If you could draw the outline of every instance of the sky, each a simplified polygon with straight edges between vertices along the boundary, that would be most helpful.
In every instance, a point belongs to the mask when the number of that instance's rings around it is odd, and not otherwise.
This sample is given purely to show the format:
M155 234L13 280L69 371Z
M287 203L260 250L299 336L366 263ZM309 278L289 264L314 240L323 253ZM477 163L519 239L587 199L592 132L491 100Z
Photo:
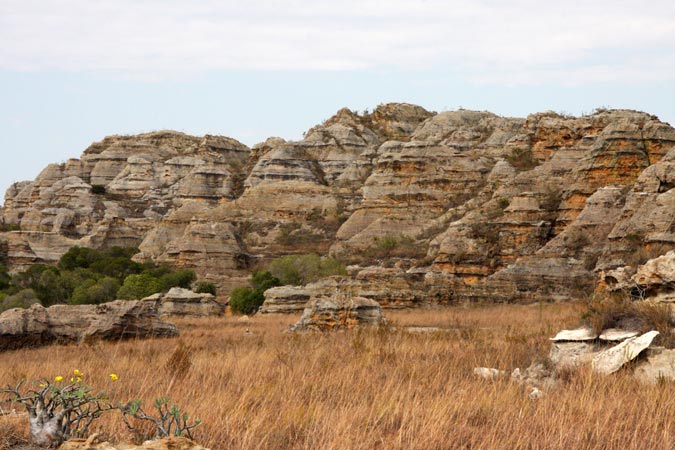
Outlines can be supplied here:
M642 109L675 126L675 3L671 0L568 0L564 2L543 0L285 0L0 0L0 192L16 181L34 178L48 164L79 156L89 144L111 134L130 134L169 128L197 135L221 133L251 146L271 136L300 140L303 132L345 107L360 111L391 101L415 103L434 111L462 108L491 111L501 115L523 117L532 112L551 110L579 115L600 107Z

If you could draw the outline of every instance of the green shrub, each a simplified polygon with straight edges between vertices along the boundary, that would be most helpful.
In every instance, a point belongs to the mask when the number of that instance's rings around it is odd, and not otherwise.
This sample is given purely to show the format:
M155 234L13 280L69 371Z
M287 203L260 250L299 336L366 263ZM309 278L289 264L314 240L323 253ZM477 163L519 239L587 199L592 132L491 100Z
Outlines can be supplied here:
M280 281L268 271L254 271L250 281L251 287L240 287L236 288L231 292L229 304L233 313L242 314L254 314L264 302L264 292L268 289L280 285Z
M412 258L422 258L426 253L426 245L417 242L411 236L403 234L396 235L388 234L383 236L374 238L373 245L363 252L364 256L371 259L380 259L393 257Z
M11 281L11 277L9 275L6 267L2 265L0 265L0 291L7 289L10 285Z
M268 271L254 271L252 275L250 283L255 290L263 292L272 287L278 286L281 284L279 279L274 276Z
M195 272L191 270L179 270L179 271L167 273L158 278L161 285L161 289L164 291L167 291L173 287L179 287L189 289L196 278Z
M18 224L4 223L0 223L0 232L20 231L20 225Z
M238 314L254 314L264 302L264 291L262 291L248 287L239 287L232 290L229 303L232 312Z
M71 297L68 303L73 304L99 304L114 300L116 299L118 290L120 289L120 283L116 278L107 277L98 281L91 279L86 280L84 283L75 288Z
M197 284L195 291L197 293L207 293L211 294L215 296L217 292L217 289L215 284L210 282L204 281L202 281Z
M281 285L305 285L325 277L335 275L346 275L346 270L343 264L331 258L322 258L315 254L309 254L305 255L292 255L279 258L274 260L270 263L269 270L272 275L277 278Z
M151 295L162 291L162 285L159 279L156 278L149 274L133 274L125 278L124 282L117 293L117 298L131 300L144 298Z
M32 289L24 289L13 295L6 296L0 304L0 312L6 311L6 310L14 308L26 308L34 304L41 304L35 293Z

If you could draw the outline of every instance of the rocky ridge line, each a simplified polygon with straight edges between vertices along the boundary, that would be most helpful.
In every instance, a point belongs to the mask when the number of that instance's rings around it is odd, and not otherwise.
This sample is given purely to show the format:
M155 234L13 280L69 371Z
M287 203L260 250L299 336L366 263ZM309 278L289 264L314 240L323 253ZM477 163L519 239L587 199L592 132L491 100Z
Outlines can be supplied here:
M631 277L639 265L675 248L675 181L671 180L675 155L675 129L650 114L626 110L602 110L578 118L547 112L524 118L503 118L487 112L463 110L433 113L414 105L393 103L378 106L372 113L360 115L346 109L308 131L302 141L289 142L273 137L251 149L233 139L217 136L196 137L169 131L106 138L86 149L81 158L49 166L33 181L15 183L7 192L0 222L8 231L0 233L0 259L15 272L35 263L53 263L72 245L94 247L139 246L139 258L195 270L201 277L218 283L222 292L245 283L252 267L281 255L313 252L333 255L352 264L350 275L337 283L346 295L374 300L386 307L407 307L430 302L563 300L604 287L615 278L606 275L621 268ZM310 286L319 297L336 292L328 280L324 289Z

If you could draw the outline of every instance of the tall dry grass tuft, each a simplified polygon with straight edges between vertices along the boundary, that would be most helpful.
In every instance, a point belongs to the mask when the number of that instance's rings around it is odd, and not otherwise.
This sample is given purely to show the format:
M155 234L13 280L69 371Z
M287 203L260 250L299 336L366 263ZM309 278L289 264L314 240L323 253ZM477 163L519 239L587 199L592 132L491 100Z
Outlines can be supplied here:
M475 366L496 367L508 371L545 357L549 349L547 339L561 328L577 325L581 306L552 304L536 306L480 306L388 313L393 328L376 330L356 330L342 333L293 335L279 332L298 317L254 317L248 325L249 333L233 318L178 320L182 343L189 348L190 365L182 378L165 369L181 345L167 340L130 341L82 346L56 346L0 354L0 384L12 383L22 375L32 379L65 373L76 367L85 372L91 384L107 387L114 402L140 397L148 403L163 395L205 423L195 431L196 439L211 449L505 449L619 449L672 448L675 444L675 402L669 401L675 394L675 386L665 383L653 386L637 385L627 372L601 378L589 371L570 373L559 387L535 402L528 399L528 391L506 379L487 382L472 375ZM133 439L118 417L112 415L101 421L101 432L107 438L120 441ZM417 333L404 332L402 326L438 326L444 331ZM121 379L111 384L106 375L115 371Z
M186 345L182 342L180 342L169 358L165 365L166 370L174 379L182 379L188 374L192 366L192 361L193 349L188 345Z

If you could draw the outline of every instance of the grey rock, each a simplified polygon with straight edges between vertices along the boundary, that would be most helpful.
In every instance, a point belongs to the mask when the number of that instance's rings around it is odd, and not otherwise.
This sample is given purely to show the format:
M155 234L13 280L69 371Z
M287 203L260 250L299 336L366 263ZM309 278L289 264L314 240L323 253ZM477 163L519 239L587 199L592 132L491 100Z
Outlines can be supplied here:
M179 335L175 325L162 320L159 315L159 304L155 301L134 301L118 300L98 305L56 305L46 308L40 305L34 305L26 309L11 309L0 315L0 351L59 343L77 343L90 340L153 337L171 337Z

